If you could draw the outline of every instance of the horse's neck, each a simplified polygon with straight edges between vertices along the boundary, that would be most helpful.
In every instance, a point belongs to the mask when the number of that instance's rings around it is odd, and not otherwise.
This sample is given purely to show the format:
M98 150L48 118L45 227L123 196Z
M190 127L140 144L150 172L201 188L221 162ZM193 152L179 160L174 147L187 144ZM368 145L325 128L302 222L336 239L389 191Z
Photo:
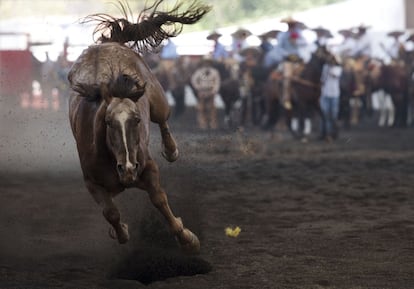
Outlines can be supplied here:
M322 74L323 67L323 63L318 61L316 58L312 58L305 66L301 74L301 78L304 79L314 82L319 82Z
M107 106L104 101L102 101L95 115L93 127L93 145L94 145L97 152L106 151L106 130L105 115L107 107Z

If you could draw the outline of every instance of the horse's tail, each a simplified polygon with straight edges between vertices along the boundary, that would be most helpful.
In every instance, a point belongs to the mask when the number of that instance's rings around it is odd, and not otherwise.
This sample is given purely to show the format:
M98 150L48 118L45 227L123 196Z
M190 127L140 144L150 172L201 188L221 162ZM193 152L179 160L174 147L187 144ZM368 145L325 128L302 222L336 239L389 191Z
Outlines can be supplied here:
M98 41L105 42L132 43L129 47L137 49L140 52L156 49L164 39L177 36L182 30L184 24L193 24L200 20L203 16L211 10L212 6L200 4L195 0L190 4L185 12L180 12L183 3L178 3L170 10L166 12L158 11L159 6L165 0L157 0L153 5L145 9L140 13L137 23L131 23L127 18L127 10L123 4L119 2L125 18L116 18L106 14L97 14L91 15L85 18L84 22L97 21L98 23L93 35L100 34Z

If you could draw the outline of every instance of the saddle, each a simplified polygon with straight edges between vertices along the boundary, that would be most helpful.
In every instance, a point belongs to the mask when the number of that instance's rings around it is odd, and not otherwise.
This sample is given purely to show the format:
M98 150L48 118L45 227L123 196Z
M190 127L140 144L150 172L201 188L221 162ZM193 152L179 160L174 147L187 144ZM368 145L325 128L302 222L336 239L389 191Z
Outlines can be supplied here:
M302 62L298 62L300 63L295 63L295 65L293 67L292 76L295 77L299 77L304 69L305 68L305 64Z
M288 61L294 63L303 63L303 59L298 56L299 55L293 54L291 54L285 57L285 61Z

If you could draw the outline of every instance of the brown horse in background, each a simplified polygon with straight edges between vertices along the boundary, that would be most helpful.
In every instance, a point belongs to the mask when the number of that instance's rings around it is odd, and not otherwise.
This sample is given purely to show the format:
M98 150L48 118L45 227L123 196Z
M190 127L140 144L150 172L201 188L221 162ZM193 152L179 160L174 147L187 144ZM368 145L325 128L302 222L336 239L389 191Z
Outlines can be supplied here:
M162 0L158 0L152 7L153 11L140 23L134 24L126 20L99 15L101 26L109 29L109 36L100 36L101 43L87 48L74 64L68 76L72 90L69 114L71 126L76 142L85 183L87 188L94 198L103 208L104 217L111 225L110 236L123 243L129 240L128 226L121 221L120 212L114 203L113 198L127 188L134 187L147 191L153 204L164 215L171 231L185 250L198 253L200 246L197 236L184 226L180 218L175 217L168 204L166 193L160 185L158 167L150 153L149 147L150 121L157 123L160 128L164 150L163 155L170 163L178 158L178 151L176 143L170 132L167 121L170 113L164 92L160 84L140 55L124 44L133 42L134 47L140 49L149 49L157 47L164 39L178 34L181 30L179 25L195 23L210 10L209 6L193 3L186 12L178 13L180 4L168 12L160 12L156 10ZM172 25L172 29L167 32L165 26Z
M411 71L410 73L409 63L400 60L396 60L388 64L382 62L375 59L371 59L368 65L366 80L366 91L367 97L371 97L372 93L378 91L383 90L386 94L390 95L395 109L394 126L399 127L403 127L407 126L408 118L408 111L410 99L410 79Z
M312 55L310 60L306 63L297 63L290 80L291 84L291 95L292 109L283 108L281 103L282 95L283 75L278 67L273 67L269 69L268 75L264 85L264 93L266 105L265 116L262 123L264 129L273 129L278 123L281 116L284 116L288 126L294 136L305 141L311 132L311 118L313 113L317 112L318 116L323 117L319 102L321 90L320 85L323 66L327 63L336 61L335 56L327 50L326 46L320 46Z
M189 59L185 56L181 56L174 60L174 66L170 69L166 69L162 64L162 60L159 60L158 64L153 70L154 73L165 91L169 91L174 101L173 117L177 118L184 114L186 107L185 101L186 87L190 86L190 82L191 72L194 70L193 65Z
M408 105L407 118L407 125L412 126L414 123L414 77L413 79L414 73L414 51L405 51L403 58L402 58L405 64L407 79L408 77L407 98Z
M268 130L272 130L277 123L280 118L283 111L283 108L281 104L282 92L282 87L283 75L277 68L271 68L268 76L264 85L263 92L265 99L265 114L262 121L262 125L263 129Z
M321 93L321 86L320 86L323 67L326 63L332 63L336 61L335 56L331 53L328 50L325 46L319 46L316 51L312 54L311 59L305 65L299 76L294 76L292 80L292 113L291 117L298 120L299 128L298 132L293 131L294 135L305 139L311 133L311 121L312 115L315 111L322 119L324 117L320 107L319 101ZM322 136L325 132L321 132Z
M395 115L394 126L399 127L407 127L408 107L408 97L409 89L408 85L409 80L409 76L404 65L405 64L393 63L394 64L385 65L382 67L380 84L384 91L390 95L394 105L395 109Z
M323 67L326 63L336 61L335 56L324 46L319 46L317 50L313 52L310 60L304 64L302 68L295 70L291 80L291 93L292 109L286 111L286 115L292 134L303 141L306 141L311 132L311 120L313 113L317 113L323 119L323 115L320 106L319 101L321 90L320 84ZM276 82L281 81L276 78ZM276 94L273 99L277 99Z

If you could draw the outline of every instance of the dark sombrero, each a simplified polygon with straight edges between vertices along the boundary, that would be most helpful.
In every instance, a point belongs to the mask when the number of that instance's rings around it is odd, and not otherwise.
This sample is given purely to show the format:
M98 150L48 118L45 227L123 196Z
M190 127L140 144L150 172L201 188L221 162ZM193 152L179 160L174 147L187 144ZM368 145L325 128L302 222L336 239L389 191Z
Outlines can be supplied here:
M405 32L403 31L390 31L392 32L388 32L387 35L387 36L395 38L399 38L401 36L405 34Z
M410 34L405 41L408 41L406 42L410 41L414 42L414 33L412 34Z
M259 37L264 39L269 38L276 38L280 32L283 32L279 30L271 30L269 31L268 31L259 35Z
M222 34L216 31L213 31L213 32L209 34L206 38L208 39L206 40L215 40L221 37L222 35Z
M327 29L322 27L319 27L311 29L313 31L319 36L322 36L327 38L331 38L333 37L332 33Z
M356 32L357 33L363 31L365 31L371 28L371 26L370 25L360 24L360 25L354 28L354 29Z
M339 34L343 36L344 37L348 37L355 38L356 36L355 32L350 29L341 29L343 30L339 30L338 33Z
M232 36L239 39L241 38L245 38L253 34L248 30L244 28L240 28L238 29L230 35Z
M242 49L239 53L240 55L244 57L251 56L255 58L257 58L259 57L261 53L261 49L259 47L255 47L251 46L253 47L247 47Z

